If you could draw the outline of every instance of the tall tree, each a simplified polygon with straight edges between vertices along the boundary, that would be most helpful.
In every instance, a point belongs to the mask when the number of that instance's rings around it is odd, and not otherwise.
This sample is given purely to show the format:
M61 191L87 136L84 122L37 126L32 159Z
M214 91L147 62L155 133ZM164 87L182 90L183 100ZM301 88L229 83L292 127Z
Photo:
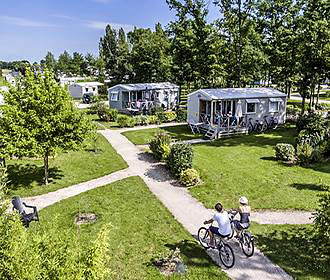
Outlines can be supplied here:
M54 56L51 52L48 52L45 57L44 59L44 63L43 64L50 70L54 71L56 67L56 60Z
M65 74L70 74L70 67L72 59L71 55L66 51L65 51L59 56L57 66L57 70Z
M170 23L169 30L172 38L173 66L173 72L177 82L180 86L184 84L190 87L215 86L220 84L225 74L221 63L222 55L222 42L213 26L207 22L208 9L204 0L187 0L183 1L173 0L167 0L169 7L176 11L176 21Z
M73 74L82 76L84 72L86 72L87 65L85 63L84 56L81 54L77 52L74 52L73 55L70 65L70 72Z
M133 73L132 81L139 82L162 82L170 80L171 59L170 52L170 42L167 35L162 28L160 24L157 24L155 33L149 29L136 28L128 34L130 45L131 43L132 49L130 55L130 62L132 67Z
M73 104L70 96L66 89L62 88L54 79L52 73L46 69L43 74L39 73L35 74L27 67L26 76L18 86L10 89L9 93L4 93L5 105L2 111L2 117L0 120L0 142L3 146L0 152L0 157L10 156L23 157L31 157L39 156L44 158L44 183L48 185L49 172L48 174L49 158L57 149L70 150L77 149L93 130L92 124Z
M230 74L228 82L228 86L234 86L241 87L254 80L255 78L259 76L260 67L259 66L264 59L261 47L261 39L259 34L255 31L256 25L254 16L255 12L253 2L252 0L216 0L215 2L219 7L222 15L218 22L221 34L225 38L228 49L227 58L227 72Z

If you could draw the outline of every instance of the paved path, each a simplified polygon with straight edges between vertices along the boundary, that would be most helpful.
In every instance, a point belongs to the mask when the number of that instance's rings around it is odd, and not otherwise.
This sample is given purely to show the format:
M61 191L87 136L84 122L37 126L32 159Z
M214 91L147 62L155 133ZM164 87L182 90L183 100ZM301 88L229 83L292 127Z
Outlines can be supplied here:
M109 184L114 182L134 175L128 167L127 169L121 170L105 176L92 180L69 187L68 188L60 189L56 191L34 197L24 198L24 202L28 204L36 206L39 210L51 205L64 199L75 196L79 194L95 188Z
M303 101L301 100L303 99L299 96L295 95L291 95L290 98L290 99L295 100ZM319 104L330 104L330 100L325 100L319 99ZM306 99L307 102L309 99Z
M203 221L210 218L210 212L202 204L192 197L186 189L178 187L176 181L170 177L167 171L163 165L154 161L151 157L140 151L138 147L134 146L129 140L117 131L109 130L105 130L101 132L129 165L132 172L140 176L145 182L149 188L169 210L174 216L191 234L196 235L198 229ZM243 255L237 243L233 243L236 259L235 267L225 271L231 279L245 280L292 279L292 277L287 274L278 266L274 264L257 249L253 257L248 259ZM210 249L207 253L218 263L220 263L215 250Z

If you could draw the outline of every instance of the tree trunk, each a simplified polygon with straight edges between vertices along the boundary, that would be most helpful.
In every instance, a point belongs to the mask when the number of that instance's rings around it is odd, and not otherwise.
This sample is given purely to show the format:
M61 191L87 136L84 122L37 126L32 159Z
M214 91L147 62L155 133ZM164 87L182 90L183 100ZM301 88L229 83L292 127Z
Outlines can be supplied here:
M319 102L319 96L321 84L321 83L320 79L318 82L317 97L316 104L320 103Z
M44 157L44 184L47 185L48 185L49 181L48 183L49 175L49 169L48 171L49 167L48 163L49 161L49 156L47 151Z
M305 97L306 99L305 95L305 93L302 97L302 108L301 111L303 115L305 111Z
M292 98L291 97L291 95L292 83L290 80L289 84L288 93L288 99Z

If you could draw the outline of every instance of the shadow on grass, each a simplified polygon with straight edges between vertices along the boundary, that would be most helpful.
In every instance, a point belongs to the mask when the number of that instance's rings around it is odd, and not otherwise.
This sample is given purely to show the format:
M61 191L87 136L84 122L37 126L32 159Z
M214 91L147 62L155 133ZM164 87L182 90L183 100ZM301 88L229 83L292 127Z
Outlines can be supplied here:
M209 258L206 252L198 243L191 240L183 240L179 242L174 244L165 244L165 247L169 248L169 249L174 251L177 247L180 251L181 255L185 257L185 264L189 266L202 267L210 267L211 263Z
M298 190L305 190L320 191L324 191L326 187L325 185L319 184L304 184L298 183L294 183L289 186L295 188Z
M310 229L289 227L291 228L287 231L275 230L269 233L257 234L255 236L256 242L259 249L274 262L293 275L297 278L302 279L310 279L314 277L320 277L320 279L327 279L326 275L329 275L330 271L330 265L320 258L313 248L310 237L312 233Z
M10 164L7 166L9 185L9 190L14 191L20 188L28 189L32 188L34 183L37 183L38 185L42 185L44 176L44 170L43 166L38 166L35 164L22 164L16 163L14 164ZM51 183L55 180L61 179L63 176L62 172L58 167L49 168L49 183Z
M175 139L184 141L185 140L189 140L197 138L201 138L204 136L201 134L192 134L192 132L189 126L187 125L176 125L178 126L163 127L160 129L164 130L170 134Z

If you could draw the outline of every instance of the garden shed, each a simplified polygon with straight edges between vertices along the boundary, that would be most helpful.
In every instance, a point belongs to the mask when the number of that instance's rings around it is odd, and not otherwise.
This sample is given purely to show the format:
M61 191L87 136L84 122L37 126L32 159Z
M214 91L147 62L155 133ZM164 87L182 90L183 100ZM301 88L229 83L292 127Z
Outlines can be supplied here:
M108 89L109 100L109 104L111 108L115 108L122 112L127 113L138 113L143 111L148 112L152 107L159 106L166 110L174 109L178 105L179 91L179 86L168 82L162 83L148 83L126 84L119 84L112 87Z
M271 118L275 118L279 125L285 123L287 95L284 93L272 88L219 88L217 89L200 89L188 95L188 109L187 120L190 125L203 130L211 130L213 138L220 136L222 134L246 133L248 128L248 123L263 122L270 121Z

